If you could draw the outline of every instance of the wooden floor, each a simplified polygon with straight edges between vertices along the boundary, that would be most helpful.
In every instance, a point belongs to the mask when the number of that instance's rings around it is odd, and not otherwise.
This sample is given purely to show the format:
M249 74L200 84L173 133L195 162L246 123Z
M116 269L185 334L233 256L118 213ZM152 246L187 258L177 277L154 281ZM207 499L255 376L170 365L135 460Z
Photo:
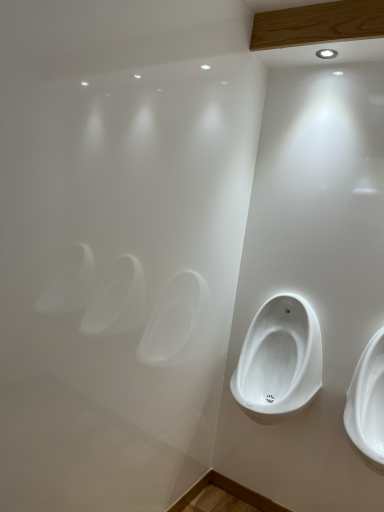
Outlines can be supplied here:
M257 509L236 498L222 490L212 485L208 485L182 512L259 512Z

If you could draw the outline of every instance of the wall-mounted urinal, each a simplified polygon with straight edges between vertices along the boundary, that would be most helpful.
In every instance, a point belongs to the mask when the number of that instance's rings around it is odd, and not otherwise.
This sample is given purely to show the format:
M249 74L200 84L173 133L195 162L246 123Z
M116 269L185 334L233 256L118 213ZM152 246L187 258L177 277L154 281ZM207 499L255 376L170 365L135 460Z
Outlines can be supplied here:
M238 365L231 379L231 390L234 397L246 414L257 423L272 424L284 421L299 414L312 403L322 386L322 349L320 327L315 313L310 305L300 296L288 293L275 296L266 302L257 313L247 333L242 349Z
M356 368L348 393L344 415L344 424L348 435L365 464L378 473L384 475L384 327L373 336L373 337L365 349Z
M124 255L116 260L106 273L97 289L79 328L80 333L87 336L107 336L121 333L133 328L145 322L145 286L143 269L138 259L131 255Z
M51 314L71 311L81 309L87 306L90 302L94 289L94 259L92 251L88 245L82 243L72 246L68 252L61 270L58 275L44 290L35 304L35 310L40 313L46 313Z
M137 357L142 363L153 366L172 366L194 358L207 348L207 342L209 338L211 316L209 290L202 276L193 271L184 271L172 278L163 290L156 304L148 322L142 339L137 349Z

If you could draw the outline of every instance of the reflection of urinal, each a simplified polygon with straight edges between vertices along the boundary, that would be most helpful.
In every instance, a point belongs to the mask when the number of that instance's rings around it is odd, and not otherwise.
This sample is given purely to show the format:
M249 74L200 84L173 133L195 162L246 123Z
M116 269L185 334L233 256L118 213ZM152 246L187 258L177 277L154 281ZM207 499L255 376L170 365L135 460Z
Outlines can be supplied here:
M384 327L373 336L373 337L365 349L356 368L348 393L344 416L344 422L345 428L358 453L366 465L378 473L384 475Z
M247 333L242 349L238 366L231 379L231 390L234 397L249 417L258 423L271 424L283 421L297 415L312 403L322 386L322 351L320 327L316 316L311 306L302 298L293 294L282 294L269 299L257 313Z
M154 366L171 366L195 357L206 348L209 335L210 320L210 307L209 290L203 278L197 273L193 271L186 271L177 275L166 285L159 298L151 315L142 339L137 350L137 357L143 363Z
M80 332L87 336L106 336L124 332L145 322L145 293L144 274L139 260L132 255L124 255L116 260L109 269L99 285L90 305L79 328Z
M69 251L61 271L56 279L47 286L35 304L35 311L42 313L57 313L71 311L86 307L90 302L94 289L94 260L92 251L88 245L84 244L75 244Z

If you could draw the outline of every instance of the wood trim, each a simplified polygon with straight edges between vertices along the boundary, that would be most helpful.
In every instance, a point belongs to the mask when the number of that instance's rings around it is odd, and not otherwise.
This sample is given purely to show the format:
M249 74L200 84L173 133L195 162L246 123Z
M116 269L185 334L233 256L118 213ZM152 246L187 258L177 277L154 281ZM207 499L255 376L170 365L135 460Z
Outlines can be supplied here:
M166 512L181 512L206 486L210 484L211 480L211 474L213 470L211 468L175 503L170 507L168 508Z
M182 512L185 507L208 485L211 484L221 489L229 494L260 510L262 512L292 512L291 510L247 488L216 471L211 469L197 482L174 504L169 508L168 508L166 512Z
M250 50L254 51L325 43L380 38L384 38L384 0L342 0L333 2L255 14L250 46Z
M241 500L263 512L292 512L291 510L247 488L212 469L210 483Z

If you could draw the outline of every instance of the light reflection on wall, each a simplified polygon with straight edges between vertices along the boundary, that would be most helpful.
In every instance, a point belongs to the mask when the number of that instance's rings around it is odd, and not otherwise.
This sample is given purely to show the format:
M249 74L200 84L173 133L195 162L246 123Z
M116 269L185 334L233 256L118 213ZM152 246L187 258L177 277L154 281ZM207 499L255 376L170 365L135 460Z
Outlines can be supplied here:
M102 108L100 102L96 96L92 101L90 110L86 122L84 130L83 141L88 151L95 151L99 147L103 140L106 134L102 112Z
M47 512L65 507L66 512L141 511L163 512L211 466L225 360L256 154L253 142L258 139L267 75L266 69L248 53L218 59L214 70L224 66L231 88L201 77L196 61L147 69L144 80L132 82L131 73L92 77L88 88L83 88L78 79L45 83L44 130L35 144L24 145L23 165L8 178L16 192L30 175L31 161L38 170L45 165L44 173L32 174L37 183L31 194L26 193L18 209L2 204L2 211L10 223L10 235L1 240L18 248L19 227L27 217L30 228L18 265L12 257L5 262L12 276L42 269L26 294L35 300L60 258L60 250L41 251L50 244L53 232L63 249L79 242L91 245L95 259L95 280L98 285L114 261L123 254L133 254L140 260L145 276L147 320L167 282L179 272L191 269L203 276L209 288L212 305L212 336L192 336L188 353L170 366L149 366L137 360L136 351L145 330L145 324L90 339L77 332L85 312L52 316L33 315L31 300L29 316L20 320L26 335L21 344L29 350L20 352L30 373L41 373L34 382L16 383L0 406L0 414L6 410L8 401L15 402L15 414L1 434L6 441L5 468L13 464L10 476L19 488L27 489L24 496L10 490L5 498L21 510ZM121 296L108 287L104 316L113 317L121 304ZM52 193L51 183L57 182L64 201L44 200ZM24 450L18 447L17 430L28 424ZM52 165L62 179L46 182L44 177L52 172ZM52 218L52 230L41 230L41 219ZM37 444L42 452L39 460L31 446ZM210 320L201 324L205 335L209 332ZM49 159L39 157L47 154L47 140L51 141ZM17 372L10 370L12 379L17 380ZM30 126L35 126L36 119L31 115ZM17 144L29 138L20 135ZM39 118L41 113L37 109L32 112ZM6 328L15 328L11 320Z

